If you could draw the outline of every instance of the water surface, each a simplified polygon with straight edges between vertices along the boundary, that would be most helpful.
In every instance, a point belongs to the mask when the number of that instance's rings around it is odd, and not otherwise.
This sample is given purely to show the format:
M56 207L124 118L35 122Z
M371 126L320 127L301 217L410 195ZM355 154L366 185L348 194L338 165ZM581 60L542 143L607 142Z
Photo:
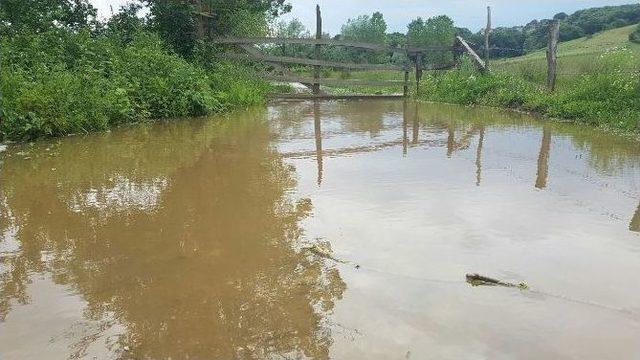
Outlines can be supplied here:
M637 359L640 355L640 143L582 126L541 122L527 116L488 109L396 101L280 102L222 118L173 121L116 130L111 132L10 146L0 155L0 358L5 359L465 359ZM469 286L463 278L470 271L514 282L525 281L532 290Z

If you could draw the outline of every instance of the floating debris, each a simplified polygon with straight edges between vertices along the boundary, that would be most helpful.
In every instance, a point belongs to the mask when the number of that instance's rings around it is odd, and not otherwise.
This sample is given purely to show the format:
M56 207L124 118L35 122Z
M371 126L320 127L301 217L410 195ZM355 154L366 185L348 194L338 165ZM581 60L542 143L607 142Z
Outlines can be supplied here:
M484 276L475 273L473 274L466 274L466 281L473 286L496 286L511 287L518 288L524 290L529 288L527 284L523 282L515 284Z
M331 260L338 263L346 264L349 262L335 258L331 253L330 245L324 244L316 244L302 249L305 250L319 257Z

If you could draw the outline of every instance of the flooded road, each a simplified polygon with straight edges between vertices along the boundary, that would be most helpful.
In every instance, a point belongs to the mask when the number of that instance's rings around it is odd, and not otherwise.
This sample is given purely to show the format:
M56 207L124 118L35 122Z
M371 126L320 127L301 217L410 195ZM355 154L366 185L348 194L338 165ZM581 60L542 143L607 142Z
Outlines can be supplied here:
M640 347L640 143L581 126L539 122L527 116L494 110L396 101L283 102L217 119L173 121L121 129L108 133L9 146L0 155L0 359L638 359ZM525 281L531 289L469 286L464 279L470 271L516 283Z

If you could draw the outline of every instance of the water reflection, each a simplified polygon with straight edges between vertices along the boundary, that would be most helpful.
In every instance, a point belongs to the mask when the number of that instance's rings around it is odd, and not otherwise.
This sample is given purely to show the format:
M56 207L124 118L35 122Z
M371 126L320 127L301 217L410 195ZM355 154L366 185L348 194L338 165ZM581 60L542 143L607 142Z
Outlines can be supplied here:
M549 157L551 146L551 131L549 126L545 125L543 128L543 132L538 160L537 175L536 180L535 187L539 189L543 189L547 187L548 174L549 166Z
M638 205L638 207L632 218L631 222L628 229L634 232L640 232L640 205Z
M563 343L577 340L556 331L560 315L611 325L609 334L620 340L619 351L628 351L629 323L593 310L503 291L468 289L460 277L466 271L484 271L514 280L528 279L537 287L627 309L640 295L627 289L637 269L637 234L640 230L640 208L637 204L640 147L634 142L565 124L541 123L529 117L487 109L388 101L286 103L235 115L226 121L197 120L168 123L13 147L3 154L0 193L0 347L9 359L35 357L53 344L65 344L51 351L51 357L145 358L262 359L287 358L394 358L411 352L416 357L526 357L528 340L540 336ZM330 241L336 258L352 262L343 264L302 250L316 241ZM49 336L44 327L20 327L46 318L59 330ZM547 356L561 359L565 346L544 344ZM614 279L601 279L602 269L619 269ZM34 345L30 338L46 332L45 343ZM501 327L494 326L495 317L501 315ZM551 142L555 152L550 165Z
M475 160L476 168L476 186L480 186L482 178L482 150L484 142L485 130L485 126L480 124L479 129L479 136L477 149L476 154L476 162Z
M408 106L407 101L403 101L403 111L402 136L403 142L402 140L403 156L406 157L408 153L408 112L407 110Z
M413 123L412 130L413 128L412 139L412 143L413 145L417 145L419 140L419 133L420 129L419 120L419 104L417 103L416 102L413 117Z
M63 155L73 153L74 141L61 141L54 144L39 144L29 149L32 160L26 163L18 153L25 149L11 150L2 173L2 229L4 242L14 238L20 245L18 251L2 254L2 264L9 269L0 276L0 319L8 329L23 320L12 309L30 302L29 292L39 291L32 279L36 273L50 273L54 282L86 301L85 317L95 320L104 319L101 334L118 324L123 330L105 351L122 357L126 348L131 358L268 358L283 356L327 359L332 339L324 320L346 288L336 269L326 267L323 261L301 251L302 230L298 223L312 212L312 202L304 199L296 201L287 195L295 185L293 171L272 148L270 130L259 114L235 123L195 121L195 127L168 127L163 130L131 130L82 138L86 152L79 157ZM117 162L101 163L103 151L109 142L121 143L120 151L110 153L115 159L128 157L138 165L134 168L122 168ZM29 341L0 330L4 350L12 342ZM144 146L158 150L132 154L130 149ZM56 156L49 156L44 148L53 146ZM24 358L30 355L8 353L13 358ZM170 160L163 163L163 150ZM78 172L69 178L72 168Z
M319 187L322 183L323 169L323 162L322 139L321 121L320 110L320 103L316 100L314 103L314 129L316 149L317 173L317 183Z

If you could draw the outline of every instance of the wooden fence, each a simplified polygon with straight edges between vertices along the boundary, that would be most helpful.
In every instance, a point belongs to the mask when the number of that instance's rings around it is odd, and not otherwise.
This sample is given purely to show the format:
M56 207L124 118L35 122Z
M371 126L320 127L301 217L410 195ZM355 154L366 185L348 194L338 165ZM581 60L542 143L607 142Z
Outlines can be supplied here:
M320 7L316 5L316 38L272 38L268 37L260 38L220 37L206 40L211 43L218 44L235 45L244 50L244 53L229 52L224 55L230 59L251 60L267 63L284 73L283 75L261 74L265 79L286 82L299 82L311 89L314 97L330 97L321 91L320 85L349 86L371 85L376 86L402 86L402 95L396 96L407 96L410 84L414 83L416 87L416 92L420 93L420 81L422 77L423 71L444 70L454 68L462 53L468 53L480 71L487 71L486 61L482 60L462 37L456 37L455 43L449 46L413 47L393 47L379 44L355 41L322 38L322 19ZM349 63L321 59L321 50L323 46L333 46L348 47L381 52L404 54L407 60L402 66L389 64ZM367 80L333 79L320 78L322 67L364 71L378 71L383 70L404 72L404 80ZM296 44L313 46L314 50L313 58L304 58L268 55L264 53L256 46L267 44ZM426 63L427 55L436 52L452 52L454 61L447 64L432 64ZM313 67L313 78L305 78L290 72L284 65L304 65ZM194 13L204 22L209 16L201 10ZM415 69L415 82L411 81L409 75L411 68ZM198 25L199 30L204 26Z

